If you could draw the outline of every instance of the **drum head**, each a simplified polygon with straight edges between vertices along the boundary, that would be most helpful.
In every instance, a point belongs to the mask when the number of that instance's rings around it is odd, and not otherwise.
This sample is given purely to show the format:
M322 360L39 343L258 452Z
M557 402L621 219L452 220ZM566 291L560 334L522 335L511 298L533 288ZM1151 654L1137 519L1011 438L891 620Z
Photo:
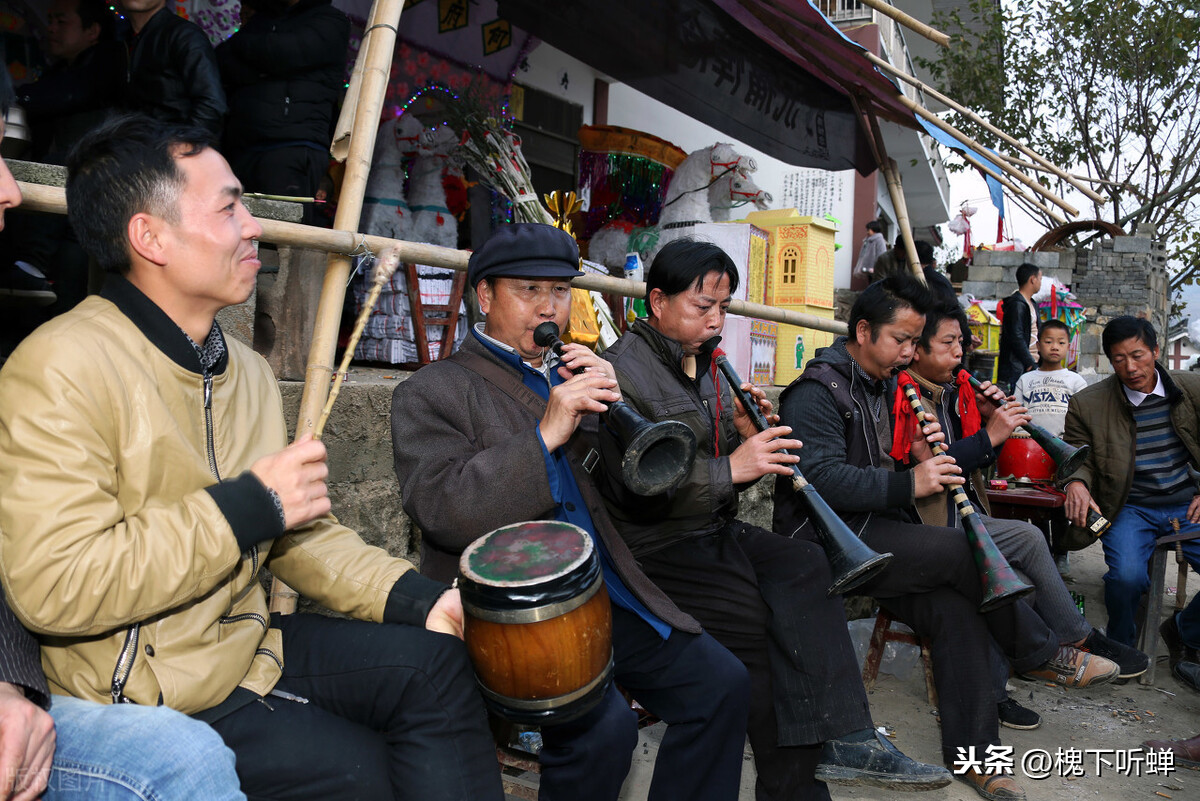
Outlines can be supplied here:
M578 570L593 558L594 547L591 537L582 529L569 523L557 521L531 521L503 527L479 538L464 551L460 559L460 574L462 579L473 584L498 588L530 587L556 581Z

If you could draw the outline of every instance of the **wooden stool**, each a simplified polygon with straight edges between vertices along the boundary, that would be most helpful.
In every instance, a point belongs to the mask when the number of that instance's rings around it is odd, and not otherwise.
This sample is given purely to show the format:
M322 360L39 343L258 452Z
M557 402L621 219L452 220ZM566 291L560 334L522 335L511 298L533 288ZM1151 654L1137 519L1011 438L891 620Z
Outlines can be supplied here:
M894 631L890 628L895 619L881 608L877 615L862 673L863 682L866 690L870 691L875 684L884 650L887 642L897 642L915 645L920 648L928 699L932 706L937 706L937 695L932 672L932 664L928 640L910 632Z
M1182 610L1186 597L1186 588L1188 565L1182 554L1182 542L1200 539L1200 533L1179 533L1178 520L1173 521L1176 533L1158 538L1149 565L1150 585L1146 601L1145 612L1140 625L1140 635L1137 647L1149 657L1149 668L1138 679L1140 685L1154 685L1160 635L1159 631L1162 615L1162 599L1164 591L1168 552L1174 553L1179 568L1175 609Z

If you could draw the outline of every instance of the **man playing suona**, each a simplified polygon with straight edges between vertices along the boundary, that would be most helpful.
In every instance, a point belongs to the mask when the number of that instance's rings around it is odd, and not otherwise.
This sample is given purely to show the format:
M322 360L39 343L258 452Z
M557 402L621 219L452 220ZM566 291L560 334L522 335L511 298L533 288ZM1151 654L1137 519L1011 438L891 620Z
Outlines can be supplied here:
M994 462L999 448L1015 429L1031 419L1024 407L1008 403L998 388L984 384L987 394L1004 404L999 407L987 400L979 403L962 367L961 309L938 306L929 312L909 368L898 376L900 382L913 382L919 390L926 411L935 414L946 437L947 452L970 479L963 487L1000 552L1036 589L1033 608L1058 636L1058 641L1110 659L1121 667L1120 678L1130 678L1144 673L1150 663L1146 654L1112 640L1091 626L1078 611L1057 570L1042 533L1029 522L990 517L982 470ZM1038 715L1009 698L1004 688L1009 673L1007 662L998 657L996 675L1000 723L1015 728L1034 728L1039 722ZM918 500L915 507L926 525L963 527L952 498L939 494ZM909 403L896 404L894 426L915 430L915 416ZM904 464L911 461L906 443L911 441L911 436L894 438L901 447L890 454Z
M912 761L875 732L848 634L841 599L825 597L832 580L826 557L809 532L793 539L736 520L739 491L768 474L790 475L795 458L780 451L801 446L783 426L759 433L725 386L716 384L710 348L719 334L739 275L732 261L717 245L676 239L658 252L647 274L647 315L603 355L615 368L623 397L650 421L680 420L694 432L699 448L691 471L676 489L650 499L632 494L619 482L621 445L607 428L601 428L606 498L613 521L647 575L745 664L751 676L749 734L758 773L758 799L829 798L824 781L874 785L894 789L931 789L949 783L946 770Z
M443 581L454 577L459 554L475 539L499 527L527 520L550 519L576 524L591 535L599 554L610 599L613 625L614 680L669 727L658 752L649 796L650 800L734 801L740 785L748 689L746 668L648 580L613 527L588 474L590 437L581 428L620 396L611 366L582 345L567 345L561 358L534 343L533 330L548 321L565 330L571 307L570 279L580 274L578 248L570 235L547 224L515 224L499 227L469 261L468 281L475 287L486 319L469 334L460 353L424 368L396 387L391 410L395 466L407 512L422 530L422 573ZM616 801L637 741L637 718L614 685L594 709L575 721L542 727L540 798L544 801Z
M1017 672L1071 686L1084 687L1114 678L1120 669L1109 660L1060 644L1060 637L1022 600L982 614L978 611L983 592L972 552L962 529L921 524L914 507L919 500L933 496L941 502L947 489L964 484L961 468L947 455L919 460L911 470L901 470L891 454L900 437L893 436L893 409L899 401L895 377L911 360L933 301L928 290L909 275L895 275L872 285L857 298L848 320L849 334L819 352L781 397L781 419L805 444L798 463L806 478L871 549L895 554L889 568L859 589L932 643L933 670L940 703L943 754L947 764L960 763L973 749L979 755L1000 742L997 701L989 659L994 640ZM788 483L776 480L775 529L798 537L813 526L809 515ZM1015 781L1007 775L985 775L971 765L960 776L986 798L1025 798ZM939 425L929 419L910 443L919 457L927 453L926 442L945 439Z

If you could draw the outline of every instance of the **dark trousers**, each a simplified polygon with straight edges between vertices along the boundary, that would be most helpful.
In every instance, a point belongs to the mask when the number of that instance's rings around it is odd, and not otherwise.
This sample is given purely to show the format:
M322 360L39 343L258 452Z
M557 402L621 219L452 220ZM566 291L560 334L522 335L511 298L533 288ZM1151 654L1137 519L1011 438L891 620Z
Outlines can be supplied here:
M878 578L862 586L861 593L871 595L896 618L910 626L919 635L930 639L934 678L939 698L944 759L954 761L959 747L975 746L978 752L1000 742L996 695L989 658L992 638L1018 673L1033 669L1050 659L1058 648L1058 638L1025 601L1016 601L984 615L977 610L984 591L965 532L950 528L909 524L876 516L871 518L860 536L875 551L893 553L893 560Z
M636 615L613 606L614 680L653 714L669 724L658 751L648 798L652 801L728 801L737 797L741 774L750 678L740 662L709 635L673 631L666 641ZM543 727L542 769L539 794L540 801L615 801L626 776L637 741L637 717L614 685L598 706L583 717L562 725Z
M233 154L230 159L231 167L247 191L294 197L314 197L327 170L329 162L329 153L303 145L295 145L266 150L257 150ZM304 203L303 223L311 224L313 216L313 203Z
M818 544L802 537L789 538L737 521L718 533L686 541L640 558L644 570L682 609L698 619L708 632L742 661L750 673L751 690L748 732L758 773L758 799L829 798L825 785L813 779L824 741L872 726L868 704L847 632L841 599L825 597L832 580L825 554Z
M305 704L271 695L242 707L211 724L234 752L243 790L250 799L409 799L416 801L502 801L503 796L495 750L464 645L455 638L416 627L336 619L315 615L295 614L274 618L273 623L282 630L285 668L276 688L309 700Z

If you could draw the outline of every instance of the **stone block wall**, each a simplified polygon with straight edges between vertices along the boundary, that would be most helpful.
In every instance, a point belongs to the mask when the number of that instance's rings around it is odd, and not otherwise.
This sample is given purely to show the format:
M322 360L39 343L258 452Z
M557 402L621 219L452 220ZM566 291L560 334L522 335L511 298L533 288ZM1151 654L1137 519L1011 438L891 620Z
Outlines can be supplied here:
M1140 229L1135 236L1098 239L1081 249L1046 252L1015 252L983 251L977 252L961 291L980 299L1002 299L1016 290L1016 268L1027 261L1041 267L1044 275L1054 277L1073 291L1078 301L1084 306L1087 321L1080 337L1078 372L1093 383L1111 373L1111 367L1103 354L1100 336L1104 327L1114 316L1131 315L1148 318L1159 333L1160 341L1165 341L1169 308L1169 277L1166 271L1166 256L1163 244L1154 240L1152 230Z

